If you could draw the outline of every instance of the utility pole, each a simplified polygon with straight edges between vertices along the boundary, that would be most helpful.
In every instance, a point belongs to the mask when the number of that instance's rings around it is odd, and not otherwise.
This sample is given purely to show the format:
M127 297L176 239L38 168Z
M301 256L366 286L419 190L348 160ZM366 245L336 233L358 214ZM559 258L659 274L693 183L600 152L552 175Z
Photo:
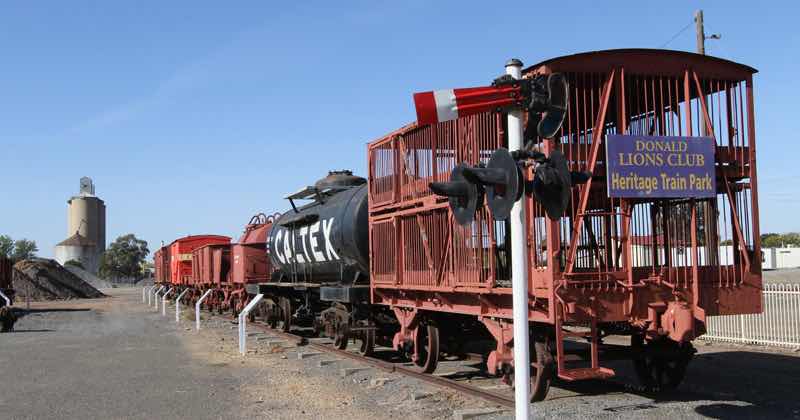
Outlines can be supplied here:
M722 37L718 34L713 34L707 37L706 36L704 30L704 24L703 13L702 9L698 9L695 13L694 17L696 29L696 33L697 53L700 54L705 55L705 39L719 39Z
M698 9L695 13L696 34L697 50L699 54L705 55L705 38L703 18L703 11Z

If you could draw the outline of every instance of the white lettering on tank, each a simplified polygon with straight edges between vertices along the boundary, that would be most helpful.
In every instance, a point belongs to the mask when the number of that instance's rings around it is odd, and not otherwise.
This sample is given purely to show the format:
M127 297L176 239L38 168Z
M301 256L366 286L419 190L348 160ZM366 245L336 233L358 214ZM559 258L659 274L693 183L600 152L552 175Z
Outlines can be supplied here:
M293 257L291 249L290 237L289 239L290 232L287 230L285 231L284 232L284 236L282 241L284 250L284 258L285 260L284 264L287 264L291 261Z
M338 261L339 257L332 245L330 236L333 223L335 218L331 218L327 220L323 220L322 225L323 230L323 234L325 241L325 247L328 253L329 259Z
M325 254L318 249L319 247L317 235L320 229L320 222L318 221L310 226L309 231L309 239L311 250L313 254L315 260L319 262L323 262L327 261Z
M309 256L309 255L306 244L306 239L305 239L308 233L308 227L306 226L307 227L302 227L299 229L300 233L299 236L301 244L301 250L304 256L304 259L308 261L308 262L312 262L312 260Z
M283 264L286 264L280 245L281 237L282 239L283 230L278 230L274 238L273 244L273 248L275 251L276 258Z
M292 247L296 261L300 264L302 264L306 263L306 259L304 257L302 250L301 250L298 254L297 249L296 239L298 235L295 235L294 231L292 229ZM301 233L302 235L302 229L300 229ZM302 242L302 237L301 240Z

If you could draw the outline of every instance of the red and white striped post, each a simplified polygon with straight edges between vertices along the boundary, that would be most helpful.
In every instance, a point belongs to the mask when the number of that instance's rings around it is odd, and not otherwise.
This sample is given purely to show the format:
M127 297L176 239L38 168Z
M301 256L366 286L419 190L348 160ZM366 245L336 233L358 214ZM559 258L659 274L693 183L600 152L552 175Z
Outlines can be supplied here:
M510 151L521 150L523 146L523 127L522 92L519 85L502 84L493 86L457 89L448 89L424 92L414 94L418 125L433 124L483 112L508 110L508 147ZM520 199L514 203L510 213L512 268L515 390L515 411L517 419L528 419L530 414L530 363L529 340L527 246L524 201ZM516 79L521 79L522 61L512 58L506 65L506 74Z

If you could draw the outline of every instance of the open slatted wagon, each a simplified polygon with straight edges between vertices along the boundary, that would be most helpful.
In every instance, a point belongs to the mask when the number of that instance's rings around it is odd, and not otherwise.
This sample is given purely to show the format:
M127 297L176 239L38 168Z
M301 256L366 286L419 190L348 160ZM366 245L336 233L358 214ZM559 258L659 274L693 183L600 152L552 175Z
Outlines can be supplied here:
M689 341L704 333L706 316L761 312L762 292L755 156L752 68L729 61L683 52L659 50L609 50L555 58L525 69L524 77L559 72L569 83L569 109L562 129L553 139L538 139L545 152L560 150L567 158L571 170L592 172L592 180L571 189L571 203L564 217L553 221L530 195L525 195L531 336L533 343L532 398L543 399L553 373L565 381L611 377L614 371L602 366L601 338L609 334L631 335L630 355L642 382L655 389L678 385L694 350ZM427 184L446 181L457 163L486 163L494 150L506 146L505 120L500 113L485 113L427 126L408 125L369 144L369 211L372 302L391 307L402 327L394 337L394 347L406 350L423 370L434 371L440 350L467 345L469 322L482 324L495 342L486 364L489 373L510 374L512 359L512 315L508 224L493 220L486 205L479 209L473 223L463 226L456 223L445 199L432 194ZM610 198L607 189L605 143L609 134L713 137L715 144L716 197L703 199ZM566 361L565 341L578 339L590 343L588 362L576 365ZM534 172L528 167L524 177L530 181Z

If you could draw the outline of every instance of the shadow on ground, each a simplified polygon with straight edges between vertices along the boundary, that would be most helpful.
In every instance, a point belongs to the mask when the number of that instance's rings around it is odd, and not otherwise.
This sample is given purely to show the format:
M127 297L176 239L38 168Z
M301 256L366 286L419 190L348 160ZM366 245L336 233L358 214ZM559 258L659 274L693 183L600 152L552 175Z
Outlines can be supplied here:
M555 381L554 386L574 392L580 396L556 397L564 399L590 395L600 396L615 393L623 393L637 395L651 400L651 402L603 408L608 413L634 412L654 408L661 404L680 402L701 402L694 409L697 414L711 418L800 418L800 401L797 397L797 384L800 377L800 358L789 355L748 351L724 351L722 352L697 354L689 367L686 378L677 390L655 393L646 391L638 385L638 381L633 372L632 363L628 361L617 361L612 365L618 376L611 380L597 380L573 382Z

